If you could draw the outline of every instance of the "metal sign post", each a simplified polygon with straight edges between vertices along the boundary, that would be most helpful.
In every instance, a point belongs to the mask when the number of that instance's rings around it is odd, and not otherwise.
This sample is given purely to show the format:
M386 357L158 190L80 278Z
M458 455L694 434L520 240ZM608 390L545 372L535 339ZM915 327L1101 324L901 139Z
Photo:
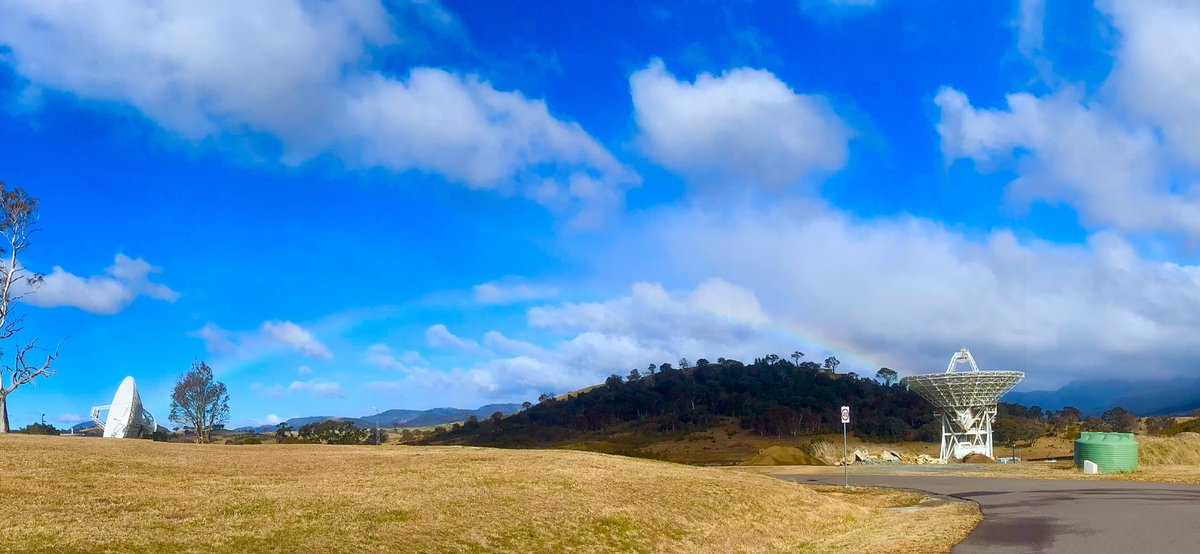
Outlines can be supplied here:
M850 406L841 406L841 422L843 423L844 463L845 486L848 487L848 468L850 461L848 457L848 449L847 426L850 421Z

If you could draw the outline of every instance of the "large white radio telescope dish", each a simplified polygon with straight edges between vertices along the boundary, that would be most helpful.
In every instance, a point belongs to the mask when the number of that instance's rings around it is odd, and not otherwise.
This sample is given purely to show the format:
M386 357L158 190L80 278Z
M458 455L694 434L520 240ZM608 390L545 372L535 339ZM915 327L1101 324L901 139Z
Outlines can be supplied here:
M980 370L968 349L964 347L953 355L945 372L908 377L902 380L909 388L933 404L941 420L942 428L941 459L960 458L972 453L982 454L993 458L993 447L992 424L996 416L998 399L1010 390L1024 378L1024 373L1019 371L1002 371ZM957 365L967 363L972 370L965 372L956 372Z
M91 413L92 420L104 430L103 436L117 438L136 438L153 433L157 428L156 420L144 409L137 391L136 385L132 376L127 376L121 383L110 405L93 407ZM100 415L103 410L108 410L107 416L102 422Z

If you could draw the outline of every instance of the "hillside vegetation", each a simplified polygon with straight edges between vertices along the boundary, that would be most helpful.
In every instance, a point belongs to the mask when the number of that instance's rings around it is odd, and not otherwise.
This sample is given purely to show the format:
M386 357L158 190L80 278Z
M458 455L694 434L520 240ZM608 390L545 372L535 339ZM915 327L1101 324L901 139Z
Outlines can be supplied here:
M741 430L762 437L795 439L799 437L842 432L838 416L840 405L851 405L854 413L851 431L860 438L883 442L935 439L937 431L929 403L900 385L887 385L851 374L835 374L832 369L809 362L795 364L777 356L768 356L748 365L725 359L710 364L701 359L694 368L678 369L665 364L653 375L612 376L603 384L562 398L544 394L542 402L524 411L499 421L476 421L425 440L430 444L466 444L514 447L566 446L603 449L625 454L653 456L651 445L664 440L684 440L685 435L732 427L731 435Z
M901 514L886 507L918 504L922 496L910 492L808 487L762 476L582 452L445 447L278 445L233 446L162 443L132 440L0 435L0 462L6 473L0 481L0 519L4 520L3 551L12 552L272 551L277 552L672 552L841 551L944 552L964 537L980 518L973 504L953 503Z

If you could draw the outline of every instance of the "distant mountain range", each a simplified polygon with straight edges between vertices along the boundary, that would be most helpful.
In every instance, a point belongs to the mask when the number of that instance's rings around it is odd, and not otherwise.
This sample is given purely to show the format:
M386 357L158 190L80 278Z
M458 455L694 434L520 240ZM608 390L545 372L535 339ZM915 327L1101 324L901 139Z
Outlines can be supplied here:
M351 421L360 428L374 428L377 420L380 427L419 427L439 425L464 421L473 415L480 419L490 418L494 412L499 412L506 416L521 411L521 404L490 404L472 410L453 408L435 408L426 410L390 409L379 413L358 417L326 416L311 416L292 418L285 422L295 430L306 424L333 419ZM235 431L269 432L276 429L276 425L238 427Z
M1003 397L1003 401L1056 410L1064 406L1073 406L1090 415L1098 415L1111 407L1121 406L1140 416L1161 415L1183 415L1200 407L1200 379L1192 378L1184 379L1147 381L1097 380L1071 382L1056 390L1048 391L1010 392Z

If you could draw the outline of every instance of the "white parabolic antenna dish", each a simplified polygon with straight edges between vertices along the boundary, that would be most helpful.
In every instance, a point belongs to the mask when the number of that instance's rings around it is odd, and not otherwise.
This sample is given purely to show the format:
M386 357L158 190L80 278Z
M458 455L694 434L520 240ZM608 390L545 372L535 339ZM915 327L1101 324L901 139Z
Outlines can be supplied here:
M98 424L104 430L103 437L126 438L135 438L153 433L157 426L155 419L143 407L134 380L130 375L121 382L110 406L93 406L91 415L94 422ZM100 415L103 410L108 410L107 416L102 423Z
M942 425L941 459L960 458L972 453L983 454L993 458L992 435L992 423L996 415L997 400L1024 379L1024 373L1019 371L1008 371L980 370L968 349L964 347L953 355L945 372L907 377L902 382L933 405L940 416ZM969 372L955 372L960 363L968 363L971 368Z

